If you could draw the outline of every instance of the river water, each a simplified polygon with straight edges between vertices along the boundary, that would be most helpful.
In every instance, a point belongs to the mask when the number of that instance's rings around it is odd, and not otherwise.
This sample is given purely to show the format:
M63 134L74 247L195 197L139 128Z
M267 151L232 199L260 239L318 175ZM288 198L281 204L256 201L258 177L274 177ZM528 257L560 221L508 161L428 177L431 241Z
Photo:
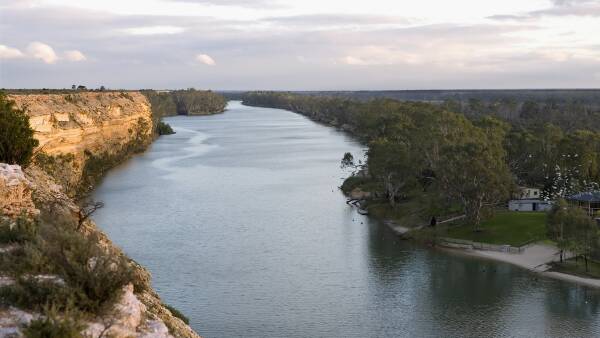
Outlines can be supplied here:
M399 240L384 226L358 214L349 206L337 188L345 174L338 165L344 152L361 153L363 147L344 134L289 111L241 106L240 102L230 102L226 113L212 116L166 118L178 134L160 137L147 152L112 170L95 192L95 198L107 204L94 217L101 228L133 258L151 270L154 286L165 302L179 309L189 317L193 328L206 337L581 337L600 336L600 295L598 291L566 282L543 278L511 265L440 252Z

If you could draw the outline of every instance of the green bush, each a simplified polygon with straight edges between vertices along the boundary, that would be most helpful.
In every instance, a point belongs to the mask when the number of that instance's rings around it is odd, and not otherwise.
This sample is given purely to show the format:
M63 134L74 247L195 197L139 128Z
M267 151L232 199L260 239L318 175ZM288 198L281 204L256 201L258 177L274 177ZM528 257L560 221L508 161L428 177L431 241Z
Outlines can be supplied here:
M162 121L159 121L156 127L156 133L159 135L168 135L175 134L175 132L170 125Z
M14 222L9 219L4 219L0 221L0 243L21 243L32 240L36 237L37 233L38 226L35 221L31 220L24 216L19 216Z
M364 187L365 191L369 191L369 188L372 188L373 183L374 183L372 179L366 177L358 176L351 176L347 178L346 178L343 183L341 187L342 191L347 194L348 194L353 190L358 187Z
M9 275L18 276L25 274L43 274L52 273L52 265L51 263L45 254L39 247L37 243L32 243L28 242L10 251L0 255L0 270Z
M50 304L61 310L70 305L84 313L97 314L116 300L125 285L132 283L140 288L145 284L140 279L144 276L137 276L133 264L124 256L115 250L101 248L98 244L100 240L97 236L85 236L72 229L55 227L43 227L35 241L27 242L21 247L0 256L0 269L7 274L16 277L16 282L12 285L0 289L0 303L39 311L41 307ZM27 276L46 274L56 275L61 280L42 280Z
M51 307L46 309L42 318L32 321L28 326L23 329L23 333L25 337L30 338L82 338L83 336L80 332L85 328L81 323L76 312L68 311L61 316L55 308Z
M189 318L185 316L185 315L175 308L169 305L165 304L163 304L172 314L174 316L182 320L184 323L189 325Z
M127 258L117 252L100 248L97 244L99 240L96 236L85 237L74 231L66 231L55 234L55 238L51 238L46 242L51 243L45 251L49 258L54 264L57 273L73 291L74 305L83 312L98 313L105 304L112 303L119 295L124 286L135 281L133 268Z
M28 165L32 157L34 148L38 145L38 141L33 137L34 133L29 124L29 118L24 110L18 109L15 106L14 101L9 100L5 94L0 92L0 162L11 164L18 164L25 168Z
M18 279L14 284L0 288L0 304L15 306L22 309L26 309L36 311L42 311L44 307L50 304L60 311L65 310L74 303L77 296L78 290L74 290L65 285L53 280L38 280L35 278L27 278L23 277Z

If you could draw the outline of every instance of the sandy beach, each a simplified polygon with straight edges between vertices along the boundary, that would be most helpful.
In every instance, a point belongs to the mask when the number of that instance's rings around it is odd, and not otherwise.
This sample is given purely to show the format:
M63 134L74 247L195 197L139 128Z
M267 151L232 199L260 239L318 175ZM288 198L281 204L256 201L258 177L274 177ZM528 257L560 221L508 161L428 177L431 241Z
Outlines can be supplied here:
M522 253L515 254L493 251L488 251L465 249L443 248L445 250L455 253L499 261L509 263L518 266L547 277L554 278L577 283L592 287L600 288L600 279L585 278L573 275L552 271L548 271L550 268L549 263L559 260L558 249L552 245L542 244L533 244L524 249Z

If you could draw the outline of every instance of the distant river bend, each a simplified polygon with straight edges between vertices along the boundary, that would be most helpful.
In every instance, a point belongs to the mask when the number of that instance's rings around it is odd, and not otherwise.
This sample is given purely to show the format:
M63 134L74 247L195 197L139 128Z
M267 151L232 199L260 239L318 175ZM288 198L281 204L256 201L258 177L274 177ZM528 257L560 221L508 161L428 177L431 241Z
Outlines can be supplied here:
M148 151L112 171L95 192L95 197L107 205L94 216L98 225L133 258L151 270L155 287L165 302L177 308L190 317L191 325L204 337L513 337L600 337L600 295L598 291L562 281L545 279L510 265L441 253L398 240L386 227L361 215L344 203L345 199L337 188L346 174L338 166L344 152L361 153L362 147L343 133L315 123L302 116L283 110L242 106L239 102L230 102L226 113L212 116L182 116L167 118L178 134L159 138Z

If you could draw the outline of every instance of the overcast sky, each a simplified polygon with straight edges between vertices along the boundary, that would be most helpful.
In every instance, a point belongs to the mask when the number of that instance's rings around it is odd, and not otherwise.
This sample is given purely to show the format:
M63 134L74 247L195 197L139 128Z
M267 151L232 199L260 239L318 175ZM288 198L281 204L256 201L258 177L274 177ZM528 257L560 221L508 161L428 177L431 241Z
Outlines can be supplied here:
M7 0L0 0L0 87L13 88L70 87L72 83L113 88L168 88L313 90L495 88L600 88L600 0L334 0Z

